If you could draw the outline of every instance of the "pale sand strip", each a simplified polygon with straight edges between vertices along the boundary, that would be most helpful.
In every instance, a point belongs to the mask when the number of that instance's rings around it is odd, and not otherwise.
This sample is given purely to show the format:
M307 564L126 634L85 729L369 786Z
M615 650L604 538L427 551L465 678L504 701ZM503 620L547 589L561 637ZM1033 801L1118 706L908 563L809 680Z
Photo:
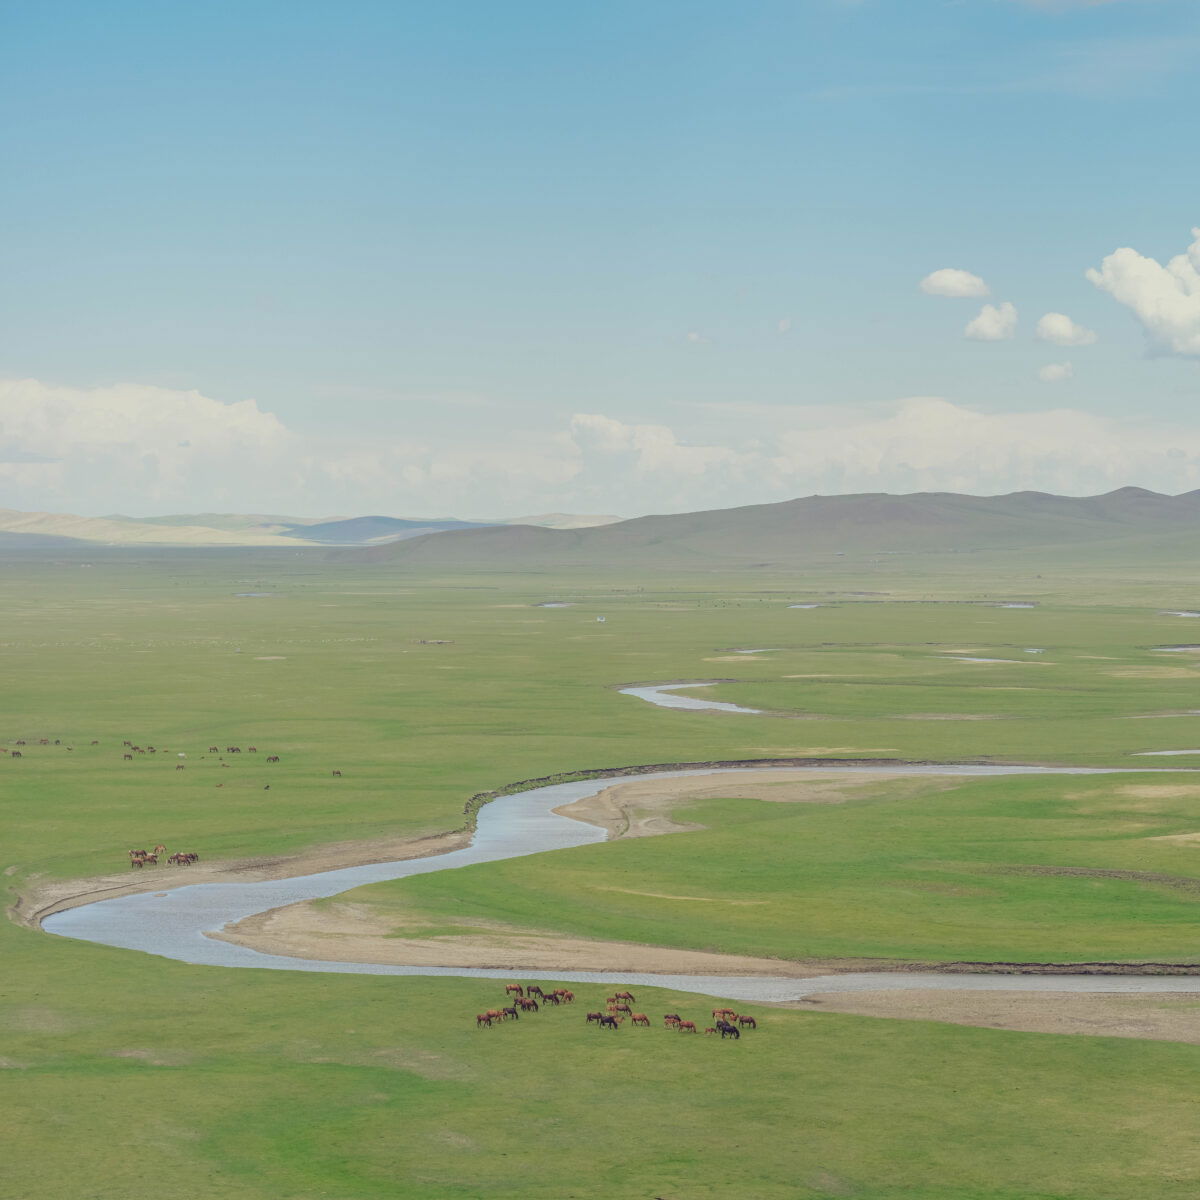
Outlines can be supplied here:
M894 1019L920 1020L1013 1031L1148 1039L1200 1044L1200 993L1174 993L1170 997L1132 994L913 990L828 993L780 1006Z

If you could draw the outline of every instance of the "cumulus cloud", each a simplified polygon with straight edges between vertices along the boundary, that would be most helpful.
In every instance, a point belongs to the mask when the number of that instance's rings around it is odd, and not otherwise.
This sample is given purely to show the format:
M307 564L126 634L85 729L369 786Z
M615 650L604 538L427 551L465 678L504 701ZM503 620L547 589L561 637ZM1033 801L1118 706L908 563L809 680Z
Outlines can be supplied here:
M1131 483L1176 493L1200 486L1200 427L1152 429L1143 422L1127 423L1071 409L996 414L978 412L937 397L917 397L898 402L882 414L798 407L783 427L748 429L739 445L707 445L663 427L640 426L597 414L576 418L572 431L580 452L580 468L571 485L574 494L594 495L602 485L627 498L623 510L630 511L633 496L645 497L637 509L710 508L728 504L771 501L816 492L947 490L987 494L1034 488L1070 494L1095 494Z
M1094 344L1098 338L1095 332L1075 322L1065 314L1054 312L1048 312L1040 319L1036 328L1036 335L1038 339L1062 346L1080 346Z
M990 291L984 280L978 276L964 270L953 268L944 268L933 272L922 279L919 286L926 294L956 298L977 298L989 296Z
M1038 378L1044 382L1057 382L1069 379L1073 376L1073 365L1068 362L1046 364L1038 370Z
M1130 248L1120 248L1102 260L1100 268L1089 269L1085 275L1095 286L1107 292L1133 312L1141 323L1151 347L1162 352L1200 357L1200 228L1193 228L1194 240L1185 252L1170 259L1165 265Z
M998 341L1010 339L1014 336L1018 317L1016 307L1007 301L997 306L988 304L983 306L979 314L966 325L963 335L969 339L981 341Z
M0 507L76 512L271 511L313 515L341 511L383 511L418 515L455 511L486 511L493 501L525 512L528 488L553 488L569 480L577 469L577 446L564 432L523 431L508 438L472 441L458 430L440 446L396 438L337 438L293 431L250 399L229 404L198 393L131 383L90 389L50 385L36 380L0 381Z
M250 400L227 404L195 392L128 384L96 389L65 388L27 380L0 384L0 507L68 512L267 511L315 515L331 512L493 516L535 511L619 512L680 511L780 500L814 492L942 490L993 493L1028 488L1085 495L1132 483L1175 493L1200 487L1200 425L1154 428L1141 419L1127 423L1065 408L1017 413L984 413L935 397L910 398L884 407L854 410L841 405L688 407L685 426L640 422L601 412L579 413L563 426L465 434L459 425L426 442L368 435L340 440L292 429Z

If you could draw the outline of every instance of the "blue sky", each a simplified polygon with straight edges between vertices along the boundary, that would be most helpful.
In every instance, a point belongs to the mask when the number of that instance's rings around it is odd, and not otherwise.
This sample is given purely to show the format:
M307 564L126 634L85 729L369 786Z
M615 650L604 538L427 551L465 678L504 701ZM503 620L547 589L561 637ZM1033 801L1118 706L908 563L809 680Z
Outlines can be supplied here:
M0 207L5 286L0 300L0 506L97 512L232 509L484 516L562 509L630 513L756 502L827 490L1097 491L1131 482L1175 492L1200 485L1200 290L1151 266L1185 254L1199 222L1200 7L1191 0L1038 3L1033 0L791 0L787 3L325 3L46 3L5 10L0 98L9 172ZM978 275L988 296L927 295L919 281L945 267ZM1034 336L1044 313L1062 313L1096 338L1066 347ZM990 341L963 335L984 304L1015 307L1011 337L1002 315ZM1123 246L1137 257L1100 266Z

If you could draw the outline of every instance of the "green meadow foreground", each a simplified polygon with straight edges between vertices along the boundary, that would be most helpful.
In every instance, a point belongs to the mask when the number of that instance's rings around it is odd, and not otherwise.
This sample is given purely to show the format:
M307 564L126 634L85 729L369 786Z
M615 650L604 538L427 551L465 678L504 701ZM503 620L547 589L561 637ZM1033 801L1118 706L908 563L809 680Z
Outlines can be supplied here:
M822 565L786 576L434 576L294 554L192 554L8 563L1 586L6 722L3 757L5 886L26 913L48 885L126 871L126 849L161 842L211 861L300 856L327 844L425 836L460 827L468 797L522 779L632 764L805 757L1020 762L1173 769L1166 774L871 785L817 805L723 795L690 801L674 817L704 829L582 848L363 889L351 898L402 928L448 939L494 928L800 960L1196 961L1200 834L1200 758L1138 758L1140 751L1200 749L1200 655L1154 649L1200 639L1200 621L1159 614L1197 603L1177 568L1097 562L1066 573L1048 555L1017 579L1009 563ZM1058 1036L751 1006L761 1028L735 1043L668 1033L659 1018L672 1010L708 1023L708 999L635 988L652 1028L600 1032L583 1024L604 990L579 986L577 1006L478 1031L473 1016L501 1000L498 983L201 968L47 936L14 920L3 924L0 1197L162 1198L631 1197L1107 1198L1195 1196L1200 1177L1196 1130L1200 1047L1173 1041ZM712 697L770 711L760 716L663 711L614 690L621 684L713 680ZM1200 1029L1198 995L1137 1001ZM208 755L210 746L258 746L257 755ZM126 740L158 751L124 760Z

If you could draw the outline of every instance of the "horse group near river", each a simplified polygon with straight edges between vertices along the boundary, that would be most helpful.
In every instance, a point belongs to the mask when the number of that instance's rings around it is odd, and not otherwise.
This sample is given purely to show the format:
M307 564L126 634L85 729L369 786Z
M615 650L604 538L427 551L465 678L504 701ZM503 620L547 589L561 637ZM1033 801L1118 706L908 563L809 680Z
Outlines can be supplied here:
M505 998L511 1005L487 1010L476 1015L476 1028L482 1028L506 1021L519 1019L521 1013L538 1012L541 1008L574 1002L575 994L566 988L545 992L537 985L508 984L505 988ZM646 1013L632 1011L636 1001L632 992L623 989L605 998L605 1007L585 1012L585 1024L616 1032L627 1019L632 1027L649 1028L652 1022ZM714 1025L704 1028L705 1035L720 1035L721 1040L740 1040L741 1033L747 1029L757 1029L757 1021L753 1016L738 1013L729 1007L711 1010ZM685 1018L677 1013L664 1014L664 1026L670 1030L694 1034L700 1032L696 1021ZM534 996L542 998L540 1006Z

